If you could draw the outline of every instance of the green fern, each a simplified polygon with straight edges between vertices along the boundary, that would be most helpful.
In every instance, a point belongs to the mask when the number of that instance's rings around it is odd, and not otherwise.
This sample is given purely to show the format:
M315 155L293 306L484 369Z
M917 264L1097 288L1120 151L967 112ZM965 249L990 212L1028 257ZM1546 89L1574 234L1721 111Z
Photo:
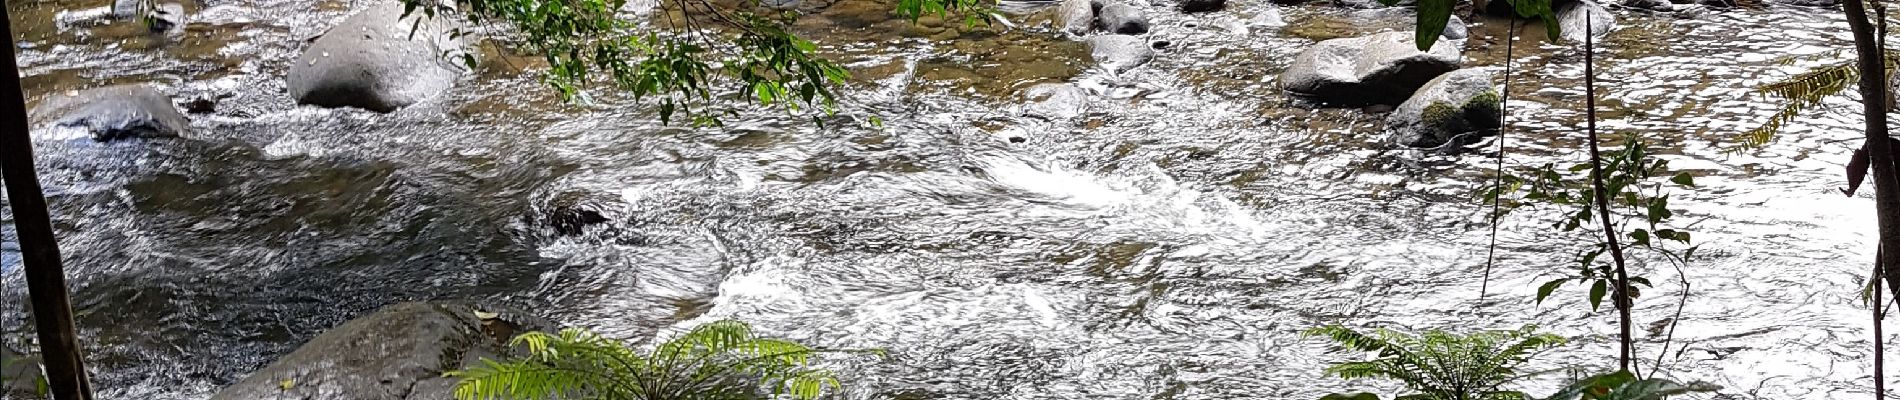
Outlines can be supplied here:
M1659 378L1639 379L1627 370L1580 379L1544 400L1663 400L1670 397L1700 392L1713 392L1720 389L1719 386L1702 382L1693 382L1685 384Z
M1826 98L1838 95L1855 86L1860 78L1857 66L1851 61L1817 68L1785 79L1760 86L1756 89L1766 96L1788 100L1786 104L1759 127L1749 130L1742 135L1740 144L1729 151L1734 152L1757 149L1772 141L1786 123L1797 118L1807 111L1821 104ZM1889 49L1885 53L1885 69L1888 83L1892 81L1893 75L1900 65L1900 50Z
M808 366L814 355L829 352L867 352L883 354L874 350L819 350L788 340L756 337L748 324L738 321L724 320L701 325L687 333L658 345L651 353L643 355L622 343L582 329L570 328L555 334L528 332L513 339L510 345L525 348L525 355L508 361L483 360L482 365L446 374L461 379L453 395L460 400L532 400L577 398L619 400L743 400L787 397L803 400L816 399L828 389L842 387L834 372Z
M1351 350L1378 354L1373 360L1336 363L1325 370L1326 374L1344 379L1387 379L1400 381L1416 393L1398 399L1435 400L1523 400L1529 397L1525 393L1500 389L1504 385L1524 376L1519 370L1537 351L1564 343L1564 338L1555 335L1535 333L1536 326L1527 326L1517 330L1476 332L1468 335L1458 335L1436 330L1429 330L1418 336L1382 329L1366 333L1335 325L1309 329L1305 335L1325 337ZM1344 395L1332 395L1336 398L1358 398Z

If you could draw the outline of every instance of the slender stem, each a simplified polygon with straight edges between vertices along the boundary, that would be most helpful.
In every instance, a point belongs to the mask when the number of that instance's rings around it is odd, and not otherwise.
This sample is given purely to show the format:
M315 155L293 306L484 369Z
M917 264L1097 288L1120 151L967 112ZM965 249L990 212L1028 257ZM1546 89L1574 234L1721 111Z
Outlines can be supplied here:
M1503 194L1505 146L1505 135L1508 129L1508 101L1510 93L1510 83L1512 72L1513 48L1517 25L1516 18L1510 18L1506 38L1506 50L1505 69L1499 104L1498 150L1495 169L1496 176L1494 185L1490 219L1490 232L1483 278L1477 307L1482 312L1494 263L1497 246L1497 234L1501 217L1500 211Z
M1873 376L1876 399L1884 399L1886 392L1884 388L1884 335L1882 331L1883 310L1881 296L1881 280L1883 273L1881 266L1879 251L1878 250L1874 265L1872 279L1873 287L1871 291L1871 306L1873 318L1873 345L1874 349L1873 364Z
M1611 292L1612 300L1619 313L1620 339L1619 368L1624 371L1630 371L1632 351L1632 336L1630 306L1627 296L1628 280L1626 265L1620 244L1617 239L1608 204L1609 195L1606 190L1599 146L1599 136L1596 129L1594 74L1594 34L1592 24L1586 23L1585 43L1586 123L1592 168L1593 196L1602 226L1609 252L1615 264L1615 289ZM1585 21L1593 20L1592 10L1586 9Z

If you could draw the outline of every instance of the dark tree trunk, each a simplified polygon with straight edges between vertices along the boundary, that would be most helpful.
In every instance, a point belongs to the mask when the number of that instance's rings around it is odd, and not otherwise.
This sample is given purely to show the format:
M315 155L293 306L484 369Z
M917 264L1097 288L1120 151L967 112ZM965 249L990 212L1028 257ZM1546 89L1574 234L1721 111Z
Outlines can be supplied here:
M13 215L20 248L49 390L55 400L90 400L92 395L74 328L74 322L61 260L46 204L35 170L24 100L21 89L9 16L4 7L0 7L0 31L7 34L0 87L0 144L0 171Z

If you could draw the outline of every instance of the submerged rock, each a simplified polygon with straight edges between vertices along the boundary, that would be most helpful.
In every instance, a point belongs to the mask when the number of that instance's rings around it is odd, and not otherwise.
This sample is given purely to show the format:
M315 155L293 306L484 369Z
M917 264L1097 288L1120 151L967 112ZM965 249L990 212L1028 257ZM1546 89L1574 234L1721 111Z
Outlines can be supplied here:
M1416 0L1400 0L1392 6L1388 6L1377 0L1334 0L1339 7L1366 9L1373 9L1391 7L1411 7L1416 5Z
M1437 147L1456 142L1464 142L1461 137L1474 139L1497 130L1500 114L1500 98L1488 71L1477 69L1464 69L1443 74L1429 82L1410 98L1396 108L1386 119L1386 131L1401 145L1416 147Z
M1226 4L1226 0L1180 0L1176 6L1181 12L1188 13L1210 12L1222 10Z
M302 399L399 400L450 400L456 379L442 376L444 372L476 365L483 358L497 359L511 351L505 347L506 340L521 332L551 329L551 323L513 311L481 310L471 305L457 302L411 302L387 306L371 314L347 322L322 334L275 362L215 394L211 400ZM484 319L477 315L477 311L500 312L495 318Z
M1784 5L1806 7L1833 7L1839 4L1838 0L1767 0L1772 3Z
M1614 15L1607 9L1590 0L1582 0L1561 5L1556 8L1556 14L1561 30L1560 34L1563 40L1580 43L1585 41L1585 35L1591 35L1598 39L1604 37L1614 29L1616 24Z
M1145 64L1152 60L1154 56L1154 52L1144 40L1138 37L1125 35L1103 35L1088 38L1086 42L1090 49L1091 58L1106 69L1112 72L1118 73L1127 71Z
M1417 13L1413 9L1395 7L1355 11L1347 14L1355 22L1363 21L1362 26L1394 29L1399 30L1414 29L1417 25ZM1441 36L1450 39L1462 40L1468 38L1468 28L1462 18L1454 15L1449 18Z
M1412 32L1385 32L1363 37L1324 40L1301 53L1279 78L1283 89L1295 95L1333 106L1355 107L1376 104L1400 104L1420 87L1437 76L1460 68L1461 56L1456 45L1449 41L1438 41L1427 52L1418 51Z
M14 351L10 348L0 346L0 398L38 398L39 387L44 379L39 368L40 361L38 356L19 353Z
M1667 12L1674 11L1675 4L1669 0L1623 0L1620 4L1625 7L1636 9Z
M168 97L147 86L141 85L120 85L78 91L70 94L54 95L43 100L31 113L36 124L50 123L56 126L83 128L87 130L95 141L106 142L124 139L175 137L190 129L190 122L175 106Z
M289 93L297 102L325 107L353 107L382 112L392 111L437 95L452 88L466 69L457 63L462 50L460 43L445 37L453 28L448 21L454 18L428 18L420 13L402 19L403 5L400 1L384 0L351 16L313 42L299 57L287 76Z
M1079 118L1086 113L1089 103L1089 94L1087 90L1071 83L1062 84L1041 84L1028 88L1023 95L1026 102L1021 112L1026 116L1057 121Z
M1109 2L1099 8L1096 17L1102 29L1112 33L1127 35L1134 35L1146 33L1149 29L1149 23L1145 14L1140 10L1130 5L1112 0L1104 0Z
M1280 7L1271 3L1269 3L1248 22L1256 27L1275 28L1285 27L1287 23Z

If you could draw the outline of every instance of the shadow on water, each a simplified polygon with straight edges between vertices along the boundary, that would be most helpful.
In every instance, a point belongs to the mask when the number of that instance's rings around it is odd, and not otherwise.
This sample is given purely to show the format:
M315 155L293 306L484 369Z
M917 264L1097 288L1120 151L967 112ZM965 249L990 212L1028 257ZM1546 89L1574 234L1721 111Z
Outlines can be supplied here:
M1150 66L1117 75L1089 67L1084 46L1049 34L1042 15L1018 15L1019 30L964 34L936 21L892 21L881 4L841 2L800 28L857 71L845 109L822 128L778 111L748 110L724 129L669 129L631 104L562 106L530 77L495 68L439 99L387 115L293 107L280 78L299 48L349 9L339 2L214 0L196 4L184 30L161 44L117 26L61 26L61 11L95 6L70 1L15 3L29 98L115 83L149 82L177 98L222 97L217 112L196 116L190 140L97 144L53 131L36 143L101 388L112 398L201 398L339 322L389 303L410 299L473 298L517 303L561 321L632 339L714 318L743 318L768 332L831 347L887 347L893 358L844 364L852 398L1313 398L1346 384L1318 376L1323 363L1345 356L1296 334L1322 322L1405 327L1495 328L1535 322L1582 342L1551 359L1562 366L1605 365L1614 321L1584 313L1574 292L1540 308L1529 303L1530 288L1568 264L1574 238L1545 232L1553 213L1524 212L1504 221L1486 314L1475 313L1488 229L1474 194L1489 180L1491 150L1456 158L1394 148L1380 133L1381 119L1361 111L1293 107L1273 79L1312 40L1401 27L1321 5L1289 7L1286 29L1259 23L1265 4L1238 4L1227 12L1184 16L1145 2L1155 27L1148 39L1171 43ZM1758 151L1726 154L1729 138L1776 109L1748 88L1820 63L1847 42L1830 10L1716 10L1689 17L1618 11L1623 27L1605 39L1600 92L1607 130L1643 135L1703 186L1679 201L1710 256L1685 271L1695 287L1676 340L1688 346L1664 368L1681 378L1715 380L1743 398L1845 398L1865 396L1867 345L1854 288L1872 236L1869 201L1832 192L1858 120L1847 112L1825 112L1791 125L1780 141ZM1568 46L1540 44L1532 25L1517 48L1508 161L1513 167L1575 161L1582 96L1580 54ZM1036 83L1074 81L1096 93L1086 113L1072 122L1018 116L1019 91ZM1635 310L1642 326L1674 315L1675 271L1654 260L1638 260L1659 285ZM1468 65L1496 68L1503 60L1504 21L1479 20L1465 45ZM0 265L9 299L23 297L14 247L6 247ZM1789 67L1773 62L1784 55L1821 55ZM1641 348L1654 350L1663 339L1650 333ZM882 130L862 123L873 114L887 122ZM9 312L8 330L26 322Z

